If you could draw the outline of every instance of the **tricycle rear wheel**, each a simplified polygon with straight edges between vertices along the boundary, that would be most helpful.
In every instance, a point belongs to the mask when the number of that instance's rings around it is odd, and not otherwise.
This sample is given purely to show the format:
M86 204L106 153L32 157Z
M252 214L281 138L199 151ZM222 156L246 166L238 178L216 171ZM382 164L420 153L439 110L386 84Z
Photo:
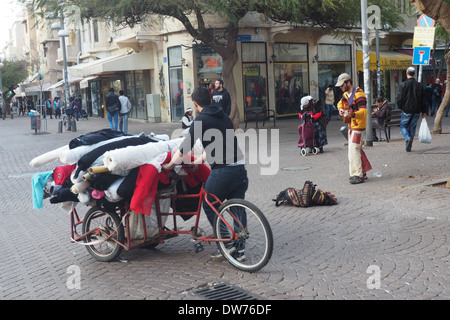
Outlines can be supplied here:
M92 207L86 214L83 221L82 233L87 235L83 238L85 243L92 244L86 246L87 251L97 260L103 262L109 262L118 258L123 249L123 247L118 243L124 243L125 239L124 230L123 226L119 217L116 212L108 212L96 207Z

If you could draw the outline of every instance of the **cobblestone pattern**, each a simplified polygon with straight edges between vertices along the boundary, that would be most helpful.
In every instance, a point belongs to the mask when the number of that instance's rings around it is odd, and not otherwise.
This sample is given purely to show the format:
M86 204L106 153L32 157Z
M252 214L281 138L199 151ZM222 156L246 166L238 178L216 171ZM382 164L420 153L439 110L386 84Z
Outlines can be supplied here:
M191 299L191 289L207 284L226 281L268 299L450 299L449 220L450 190L425 185L448 178L450 143L447 134L434 136L431 146L414 142L412 153L406 153L398 128L393 130L391 143L379 142L365 149L373 167L366 184L354 185L348 184L348 162L345 141L339 131L341 121L331 120L328 129L328 142L324 154L301 156L296 145L298 120L277 121L280 137L280 169L276 175L261 176L259 165L248 165L250 182L248 199L261 208L269 220L275 237L274 253L269 264L255 275L236 270L225 261L212 260L209 255L216 247L206 246L205 251L196 254L187 235L172 239L152 250L140 249L123 252L122 257L126 262L101 263L94 260L82 245L70 243L70 217L57 206L45 201L43 210L32 209L31 178L34 173L53 169L57 162L34 169L27 164L32 158L68 143L72 138L107 126L107 119L92 118L77 123L77 132L57 133L57 120L48 120L48 134L35 135L27 117L0 120L0 182L1 186L0 231L0 299L133 299L170 300ZM272 199L278 192L290 186L302 187L305 180L312 180L319 188L334 193L339 200L339 205L304 208L285 206L276 208ZM149 124L130 122L130 133L146 132L171 133L179 124ZM369 265L380 269L380 289L369 289L367 285ZM72 274L67 269L76 265L81 272L80 289L71 289L66 285ZM444 133L450 130L450 121L444 118ZM201 225L208 231L208 223L202 218ZM378 178L371 174L377 170L383 175ZM83 214L88 208L80 208Z

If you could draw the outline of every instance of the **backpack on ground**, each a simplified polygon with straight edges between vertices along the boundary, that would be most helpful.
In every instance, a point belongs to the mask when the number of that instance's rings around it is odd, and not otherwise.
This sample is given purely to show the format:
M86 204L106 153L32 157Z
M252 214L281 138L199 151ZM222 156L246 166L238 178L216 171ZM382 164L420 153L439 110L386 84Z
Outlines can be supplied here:
M315 186L313 185L311 181L306 181L302 190L291 187L284 190L279 193L274 200L277 207L285 203L293 205L297 207L309 207L312 203L312 194L313 196Z
M328 192L324 192L323 190L316 188L312 181L307 180L304 184L303 188L301 189L290 187L280 192L273 200L277 207L283 204L288 204L293 205L297 207L307 207L315 205L333 205L337 204L337 200L334 194Z

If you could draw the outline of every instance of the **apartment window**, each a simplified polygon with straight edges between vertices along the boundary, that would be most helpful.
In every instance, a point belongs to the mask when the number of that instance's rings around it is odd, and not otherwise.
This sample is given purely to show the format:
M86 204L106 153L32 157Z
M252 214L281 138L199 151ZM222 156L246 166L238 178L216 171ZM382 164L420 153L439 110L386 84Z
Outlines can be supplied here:
M93 28L94 38L94 42L99 42L99 33L98 22L99 21L95 20L93 22Z

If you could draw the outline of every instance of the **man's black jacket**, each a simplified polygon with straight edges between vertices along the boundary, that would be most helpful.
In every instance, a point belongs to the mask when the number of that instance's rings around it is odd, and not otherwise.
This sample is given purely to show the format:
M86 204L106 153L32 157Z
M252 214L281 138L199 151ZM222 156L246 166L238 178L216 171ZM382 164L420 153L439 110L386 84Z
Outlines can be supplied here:
M417 81L413 78L410 78L405 81L399 86L399 90L397 96L397 106L405 113L410 114L414 114L425 113L424 90L423 85Z

